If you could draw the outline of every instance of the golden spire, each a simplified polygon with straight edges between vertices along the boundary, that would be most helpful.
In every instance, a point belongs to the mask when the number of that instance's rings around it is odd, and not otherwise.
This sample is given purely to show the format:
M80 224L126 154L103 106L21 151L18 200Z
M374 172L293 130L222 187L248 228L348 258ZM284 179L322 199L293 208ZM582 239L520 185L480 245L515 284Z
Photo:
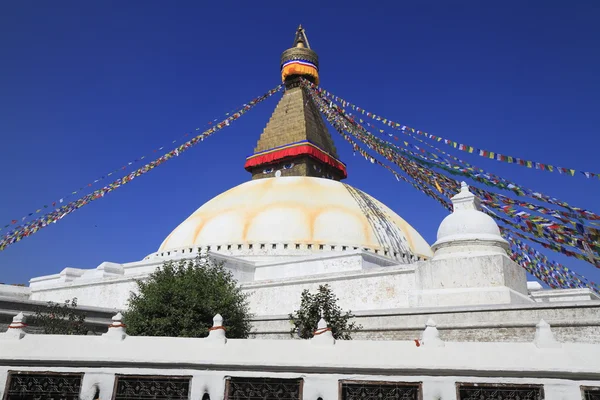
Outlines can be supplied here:
M252 155L246 159L245 169L252 173L252 179L269 178L283 176L303 176L342 180L347 174L345 165L339 160L335 146L317 107L300 83L301 77L318 85L318 56L310 47L305 31L300 24L296 31L293 46L282 53L281 60L281 71L286 90L259 139Z

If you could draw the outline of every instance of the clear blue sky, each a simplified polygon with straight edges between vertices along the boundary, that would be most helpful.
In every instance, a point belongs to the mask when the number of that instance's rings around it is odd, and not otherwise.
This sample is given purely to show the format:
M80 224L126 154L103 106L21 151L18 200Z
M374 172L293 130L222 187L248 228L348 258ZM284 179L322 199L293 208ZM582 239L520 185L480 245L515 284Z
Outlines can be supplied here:
M530 1L484 2L479 1L367 2L257 2L147 1L82 2L6 1L0 5L0 225L20 217L126 163L176 139L280 83L279 54L291 45L297 24L305 26L312 47L320 54L322 87L372 111L429 132L477 146L546 163L600 172L598 157L600 114L600 23L600 4L596 1ZM221 132L177 158L0 253L0 282L25 283L31 277L59 272L65 267L94 268L103 261L124 262L138 260L156 250L166 235L205 201L251 177L242 167L279 98L264 103ZM432 244L437 228L446 212L434 201L353 154L347 144L334 136L342 160L348 164L348 182L381 200L409 221ZM474 157L468 160L521 184L599 213L600 182L531 170ZM568 265L593 278L600 276L591 265L569 261Z

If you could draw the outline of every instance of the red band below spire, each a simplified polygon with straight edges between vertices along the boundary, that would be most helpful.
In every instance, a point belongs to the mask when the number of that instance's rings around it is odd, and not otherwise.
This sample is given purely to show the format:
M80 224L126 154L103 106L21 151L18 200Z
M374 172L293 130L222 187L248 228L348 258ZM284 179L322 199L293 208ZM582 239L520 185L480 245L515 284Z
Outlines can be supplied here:
M303 141L297 143L291 144L287 146L267 151L248 157L246 162L244 168L249 171L253 168L261 165L265 165L275 163L287 158L292 157L305 155L320 161L336 169L342 174L343 178L347 178L347 172L344 164L308 141Z

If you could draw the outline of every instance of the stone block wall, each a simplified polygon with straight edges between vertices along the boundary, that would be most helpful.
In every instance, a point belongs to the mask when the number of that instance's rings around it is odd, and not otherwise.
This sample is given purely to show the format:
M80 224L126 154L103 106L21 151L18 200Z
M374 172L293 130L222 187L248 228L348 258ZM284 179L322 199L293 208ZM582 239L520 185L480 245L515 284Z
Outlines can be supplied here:
M356 312L355 321L363 327L361 331L353 334L354 339L383 340L413 340L419 338L428 319L435 320L442 340L466 342L529 342L533 340L536 325L542 319L549 323L557 340L564 342L591 343L600 344L600 302L586 302L588 303L538 304L524 306L514 305L498 306L454 307L431 309L412 309L364 312ZM291 324L286 316L279 317L255 317L253 338L272 339L290 339Z

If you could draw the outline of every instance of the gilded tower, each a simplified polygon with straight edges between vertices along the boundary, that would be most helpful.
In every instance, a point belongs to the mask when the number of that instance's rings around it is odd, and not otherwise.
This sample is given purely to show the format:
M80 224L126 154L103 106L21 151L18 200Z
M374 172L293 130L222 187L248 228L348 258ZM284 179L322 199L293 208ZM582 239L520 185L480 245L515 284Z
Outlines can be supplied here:
M252 173L252 179L256 179L283 176L303 176L318 177L339 180L346 178L346 167L338 158L335 146L317 107L300 85L300 79L304 78L316 84L319 83L319 65L317 53L311 49L304 29L300 26L296 31L293 46L281 54L281 75L285 88L285 92L260 137L252 155L246 159L245 169Z

